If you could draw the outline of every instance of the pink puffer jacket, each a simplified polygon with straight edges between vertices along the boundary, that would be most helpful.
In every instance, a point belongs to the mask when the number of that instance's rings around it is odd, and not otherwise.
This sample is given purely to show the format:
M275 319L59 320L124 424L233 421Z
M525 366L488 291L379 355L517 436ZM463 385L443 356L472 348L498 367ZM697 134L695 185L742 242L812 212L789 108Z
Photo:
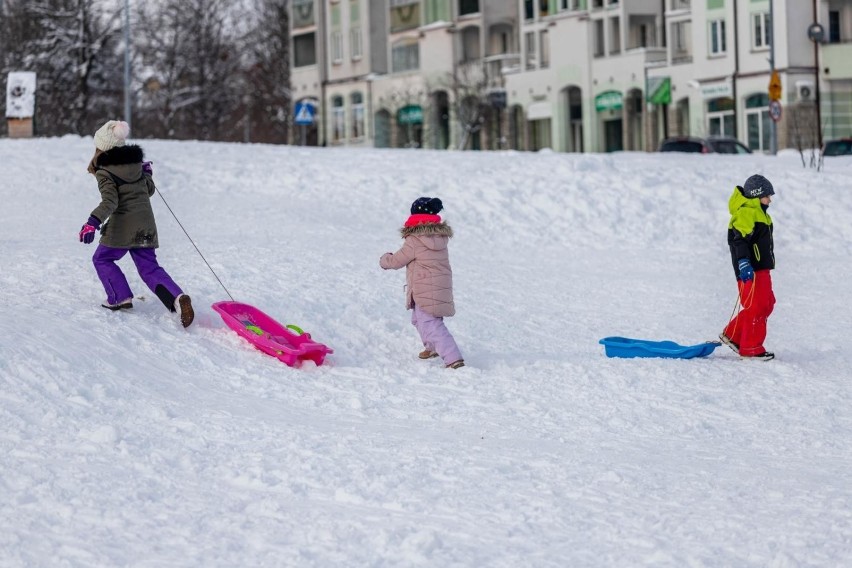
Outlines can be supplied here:
M385 269L399 269L406 266L406 309L413 309L414 304L434 317L449 317L455 314L452 287L452 272L448 256L448 241L453 235L452 229L445 223L426 223L401 229L401 234L405 241L401 249L394 253L385 253L380 260L380 266Z

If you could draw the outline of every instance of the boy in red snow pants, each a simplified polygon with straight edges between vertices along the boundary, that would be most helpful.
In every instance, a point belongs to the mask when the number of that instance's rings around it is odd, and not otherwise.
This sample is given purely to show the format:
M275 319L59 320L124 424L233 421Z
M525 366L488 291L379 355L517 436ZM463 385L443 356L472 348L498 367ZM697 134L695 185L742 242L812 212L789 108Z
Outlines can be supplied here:
M736 317L731 320L720 335L720 339L741 356L769 361L775 356L762 346L766 336L767 319L772 312L775 303L770 272L775 266L772 220L767 212L774 190L771 183L763 176L757 174L748 178L743 186L736 187L729 201L729 210L731 214L728 231L728 240L734 271L738 281L739 298L743 308Z

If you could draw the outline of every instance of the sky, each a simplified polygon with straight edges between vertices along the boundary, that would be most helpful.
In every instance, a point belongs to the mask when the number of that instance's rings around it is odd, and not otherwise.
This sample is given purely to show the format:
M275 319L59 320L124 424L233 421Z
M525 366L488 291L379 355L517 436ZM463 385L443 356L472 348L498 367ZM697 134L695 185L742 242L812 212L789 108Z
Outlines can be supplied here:
M99 307L105 296L90 261L96 245L81 245L76 234L100 199L86 168L94 148L90 136L0 142L0 566L538 566L804 567L852 565L852 306L847 299L852 268L852 157L827 158L822 172L803 167L798 152L761 155L588 154L345 149L141 140L160 192L152 200L159 231L158 260L194 301L196 322L185 330L142 283L129 259L120 262L136 295L133 310L114 313ZM738 298L727 245L728 199L735 185L760 172L773 182L777 302L765 342L775 361L746 361L723 346L707 357L686 360L608 358L598 340L611 335L695 345L716 338L731 316ZM449 244L457 315L446 320L468 365L455 371L416 356L422 348L404 305L404 271L381 271L378 257L401 247L399 229L419 196L440 197L455 235ZM262 353L225 326L210 304L230 298L253 305L284 324L295 324L334 350L322 366L292 368Z

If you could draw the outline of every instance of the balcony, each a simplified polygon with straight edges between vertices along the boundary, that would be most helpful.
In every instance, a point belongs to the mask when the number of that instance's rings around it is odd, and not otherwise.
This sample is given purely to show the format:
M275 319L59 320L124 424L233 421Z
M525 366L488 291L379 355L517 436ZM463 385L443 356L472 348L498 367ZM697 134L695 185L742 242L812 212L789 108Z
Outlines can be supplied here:
M521 67L520 62L521 58L520 54L502 54L489 56L479 60L459 63L457 77L462 84L480 87L485 90L498 89L504 86L504 75L520 71Z
M691 11L691 0L669 0L668 5L668 10L673 12L676 11Z
M502 85L504 75L519 72L521 69L521 55L518 53L508 53L504 54L492 55L483 59L486 73L490 83L498 82Z

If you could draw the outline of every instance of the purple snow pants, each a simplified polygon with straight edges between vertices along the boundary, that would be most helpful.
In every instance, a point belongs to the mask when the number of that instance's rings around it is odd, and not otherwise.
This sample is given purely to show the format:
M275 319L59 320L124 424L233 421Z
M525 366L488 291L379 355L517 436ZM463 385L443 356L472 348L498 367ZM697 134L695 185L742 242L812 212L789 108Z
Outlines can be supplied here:
M129 252L140 276L146 285L156 294L158 286L162 286L173 298L182 293L181 289L158 263L154 248L116 248L98 245L93 257L93 264L107 294L107 303L114 304L132 298L133 294L123 273L116 262ZM166 306L173 310L173 306Z
M442 318L432 316L419 308L415 306L412 312L411 322L416 328L421 338L425 348L437 352L446 365L453 363L462 359L460 351L453 337L445 325Z

